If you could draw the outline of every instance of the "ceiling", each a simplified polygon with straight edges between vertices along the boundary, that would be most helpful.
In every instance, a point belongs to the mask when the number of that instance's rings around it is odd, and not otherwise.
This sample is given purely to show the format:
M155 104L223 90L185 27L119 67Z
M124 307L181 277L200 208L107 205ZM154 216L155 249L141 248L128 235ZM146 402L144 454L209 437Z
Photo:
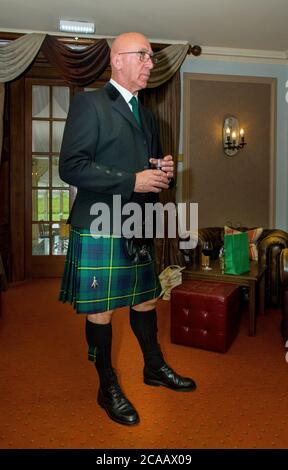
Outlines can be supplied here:
M191 45L199 44L200 46L278 51L288 52L288 0L147 0L139 2L132 0L112 0L108 1L80 0L0 0L0 31L18 31L23 32L40 31L52 33L57 33L58 29L59 19L93 21L96 25L96 36L114 36L126 31L136 30L141 32L151 39L161 42L167 42L188 41Z

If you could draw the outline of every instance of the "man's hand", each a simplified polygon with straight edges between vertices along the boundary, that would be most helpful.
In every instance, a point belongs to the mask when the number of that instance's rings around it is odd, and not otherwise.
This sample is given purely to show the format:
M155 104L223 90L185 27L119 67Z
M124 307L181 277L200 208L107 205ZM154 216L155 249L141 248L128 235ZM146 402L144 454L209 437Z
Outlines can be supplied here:
M159 193L163 189L168 189L169 185L168 173L164 172L165 171L150 169L148 169L143 171L136 173L136 178L134 190L136 192L142 193L151 192Z
M150 164L154 167L156 168L158 164L159 163L161 167L161 170L166 173L169 179L173 178L174 174L174 166L173 157L170 155L166 155L165 157L161 159L151 158L149 160Z

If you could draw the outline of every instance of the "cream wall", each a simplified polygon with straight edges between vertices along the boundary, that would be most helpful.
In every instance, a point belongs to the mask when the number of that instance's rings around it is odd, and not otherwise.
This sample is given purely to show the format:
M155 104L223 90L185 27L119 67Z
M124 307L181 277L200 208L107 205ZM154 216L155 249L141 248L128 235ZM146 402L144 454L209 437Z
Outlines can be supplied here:
M262 79L201 74L184 73L184 84L184 151L185 191L184 199L198 203L199 227L224 225L228 223L235 225L268 227L274 225L274 204L270 204L270 200L274 193L274 178L270 181L270 170L273 166L274 149L270 149L274 136L271 132L271 115L273 115L274 92L274 83L262 83ZM234 156L227 156L223 149L222 139L223 121L228 116L238 117L240 126L244 128L248 144ZM272 132L275 127L272 122Z
M287 187L288 173L288 104L285 99L287 91L286 83L288 78L288 66L284 64L271 64L247 62L243 60L238 62L226 60L217 60L196 58L188 56L181 67L182 85L183 87L183 73L197 73L227 75L237 75L275 78L277 82L276 89L276 134L275 145L276 149L275 164L275 226L288 231L288 191ZM182 187L182 174L183 162L178 163L178 171L177 198L181 201ZM183 153L183 122L181 122L180 144L179 153ZM181 117L183 120L183 102Z

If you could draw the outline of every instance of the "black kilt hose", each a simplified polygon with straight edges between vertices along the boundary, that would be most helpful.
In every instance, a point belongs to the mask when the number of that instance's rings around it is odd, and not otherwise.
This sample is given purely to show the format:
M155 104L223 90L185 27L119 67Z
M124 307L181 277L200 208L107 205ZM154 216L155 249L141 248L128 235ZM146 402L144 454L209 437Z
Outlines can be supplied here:
M134 264L126 254L123 248L124 239L111 235L103 237L99 236L95 237L91 234L89 229L71 227L70 236L59 300L63 302L70 302L77 313L89 314L105 312L119 307L136 305L159 296L161 291L160 283L156 272L154 252L152 254L152 261Z

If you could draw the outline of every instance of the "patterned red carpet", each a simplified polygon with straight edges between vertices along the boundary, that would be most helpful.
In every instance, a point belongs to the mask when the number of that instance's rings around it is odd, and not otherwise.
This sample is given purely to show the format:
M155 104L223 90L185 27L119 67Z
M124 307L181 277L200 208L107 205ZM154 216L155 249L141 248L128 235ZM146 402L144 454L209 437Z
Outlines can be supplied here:
M86 344L84 334L84 317L75 315L70 306L57 302L59 279L45 279L25 282L11 287L3 296L4 311L0 321L0 362L1 366L0 411L1 415L0 438L0 448L22 449L27 448L140 448L202 448L288 448L288 364L285 360L283 344L279 333L280 311L268 310L265 316L258 317L257 337L248 337L248 317L243 314L240 332L227 354L217 353L171 344L169 336L170 321L169 302L159 301L159 337L167 362L179 372L192 377L197 381L198 389L192 393L173 392L166 388L150 387L143 384L142 377L143 362L139 348L129 326L128 309L124 308L116 314L113 320L113 357L122 387L140 414L141 424L130 428L122 426L111 421L95 402L98 382L94 366L86 360Z

